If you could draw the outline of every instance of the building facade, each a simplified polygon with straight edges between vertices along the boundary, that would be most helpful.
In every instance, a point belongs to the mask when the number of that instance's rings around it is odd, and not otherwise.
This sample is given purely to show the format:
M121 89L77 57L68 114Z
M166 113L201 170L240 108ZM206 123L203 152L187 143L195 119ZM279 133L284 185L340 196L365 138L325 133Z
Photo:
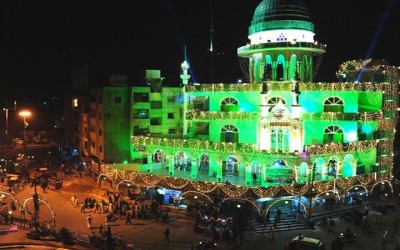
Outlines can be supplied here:
M105 166L101 175L120 181L125 179L134 182L143 182L147 185L157 185L209 194L218 190L230 197L247 197L300 196L311 194L331 193L338 196L354 186L363 186L368 194L379 183L391 185L393 165L393 143L397 121L399 69L382 62L371 60L348 61L339 66L337 82L327 83L313 82L316 64L328 48L314 39L314 27L307 9L301 1L285 1L263 0L255 10L249 29L249 44L238 48L237 55L246 61L248 83L214 84L192 84L188 73L189 65L186 59L181 66L182 86L174 88L162 88L162 77L156 72L147 72L147 86L135 87L126 92L126 112L118 111L113 117L125 125L108 127L107 133L121 133L115 143L101 142L105 150L127 150L121 159L129 158L129 163L137 162L136 167L124 168L139 173L128 177L117 168ZM114 109L103 104L101 108L89 107L105 115ZM94 131L106 127L104 118ZM91 140L96 137L90 133ZM112 106L116 103L106 102Z

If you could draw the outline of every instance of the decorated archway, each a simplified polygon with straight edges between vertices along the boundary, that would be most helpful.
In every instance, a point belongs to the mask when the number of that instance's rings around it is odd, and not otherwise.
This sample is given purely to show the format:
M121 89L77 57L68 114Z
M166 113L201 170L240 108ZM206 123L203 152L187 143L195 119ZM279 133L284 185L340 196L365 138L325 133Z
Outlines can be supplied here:
M348 193L353 191L354 190L355 192L359 191L360 188L365 190L366 196L370 195L369 194L368 189L364 186L360 184L356 185L354 185L350 187L347 189L346 190L346 194L348 194Z
M11 194L7 192L1 191L0 192L0 202L6 204L4 207L1 203L0 206L0 215L3 213L13 214L17 209L17 206L20 207L20 204L18 200ZM9 203L9 208L7 205L8 201ZM12 210L9 210L10 208ZM8 198L9 200L6 199ZM9 209L7 209L8 207Z
M1 191L0 192L0 198L2 199L6 197L4 196L8 196L12 199L10 200L13 200L16 205L20 206L20 204L18 200L19 199L17 199L11 194L7 192Z
M119 189L119 186L124 183L129 183L126 185L131 186L129 185L133 184L133 186L139 189L141 188L134 182L130 180L123 180L119 182L118 182L116 186L116 191L120 190Z
M338 191L332 190L328 190L323 192L322 192L316 195L314 199L314 201L319 198L319 197L323 195L327 195L334 194L338 199L339 201L340 199L340 195L336 192Z
M390 181L386 180L381 180L375 183L374 183L370 190L370 195L373 196L373 193L377 186L379 185L380 189L377 194L379 197L380 198L384 200L388 198L390 192L391 196L393 193L393 187ZM386 192L386 187L389 187L389 193L387 190Z
M44 204L45 205L47 206L50 212L50 214L52 218L53 225L55 226L56 221L55 220L55 213L52 207L47 202L47 201L40 198L38 198L39 204L40 205ZM35 212L31 210L27 205L28 201L32 201L32 207L33 205L33 197L29 197L24 200L22 207L25 210L23 211L28 211L29 214L33 214Z
M280 202L282 202L286 205L288 205L288 202L293 202L291 201L299 202L299 203L303 209L304 212L307 212L307 206L300 200L302 199L297 199L293 197L283 197L280 199L276 200L269 205L266 209L265 212L265 214L268 214L269 210L276 204Z
M260 214L261 216L261 211L257 204L256 203L256 202L250 199L238 198L228 197L230 198L226 198L221 201L221 207L225 202L230 201L235 201L248 203L255 209L259 216Z
M213 199L207 195L201 192L195 191L187 191L183 193L182 193L179 198L180 198L180 199L186 195L190 194L197 195L201 195L201 196L206 198L210 203L213 203Z
M101 181L104 181L108 180L110 184L112 189L114 190L115 188L114 189L115 184L113 178L110 176L106 174L100 174L97 179L97 184L100 185L101 185Z

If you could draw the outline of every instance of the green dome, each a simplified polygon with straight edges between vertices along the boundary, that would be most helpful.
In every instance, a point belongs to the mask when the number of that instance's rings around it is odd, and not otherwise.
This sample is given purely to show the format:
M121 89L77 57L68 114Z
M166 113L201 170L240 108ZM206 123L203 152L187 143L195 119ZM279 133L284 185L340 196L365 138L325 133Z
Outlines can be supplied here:
M263 31L279 29L300 29L309 31L314 32L314 26L311 20L308 10L304 5L304 1L300 0L264 0L256 7L251 24L249 28L249 35L259 32Z

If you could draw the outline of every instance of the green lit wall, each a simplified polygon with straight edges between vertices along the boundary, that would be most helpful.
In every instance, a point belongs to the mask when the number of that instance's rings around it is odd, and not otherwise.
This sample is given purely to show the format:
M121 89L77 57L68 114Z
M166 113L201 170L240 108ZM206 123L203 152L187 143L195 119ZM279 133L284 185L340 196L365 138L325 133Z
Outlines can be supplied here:
M300 94L299 99L299 103L303 106L304 112L312 113L313 112L324 112L324 103L328 98L333 97L338 97L343 100L344 104L344 108L343 113L358 113L358 92L354 91L309 91L305 91Z
M102 146L104 152L104 160L110 160L118 163L129 162L130 158L130 122L127 122L126 117L130 117L130 89L125 87L104 87L102 101L104 109L102 110L104 123L101 137L104 137L104 145L96 145L96 147ZM104 147L108 147L106 151L104 151Z

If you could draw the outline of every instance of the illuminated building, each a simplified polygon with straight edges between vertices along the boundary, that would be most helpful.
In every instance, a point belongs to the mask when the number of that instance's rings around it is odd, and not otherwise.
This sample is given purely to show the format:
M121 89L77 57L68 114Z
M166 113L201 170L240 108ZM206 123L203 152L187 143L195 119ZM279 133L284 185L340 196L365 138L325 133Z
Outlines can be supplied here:
M178 102L183 116L178 124L176 120L181 116L173 116L175 129L164 125L167 120L161 114L169 116L169 112L159 111L159 120L145 128L145 123L138 125L137 121L131 121L132 126L147 131L141 135L132 133L131 162L138 162L137 167L121 166L109 166L104 168L103 175L120 181L126 179L152 186L157 185L209 194L217 190L230 197L259 197L319 195L332 193L338 196L345 194L354 186L363 186L368 193L379 183L386 183L390 186L393 164L393 145L397 116L399 69L373 60L350 61L343 63L337 73L339 81L330 83L313 82L313 78L327 47L314 39L314 27L307 9L301 1L285 1L263 0L256 9L249 30L249 44L238 48L237 52L247 70L245 76L249 83L211 84L190 83L188 71L190 66L186 60L181 65L182 86L179 93L182 103ZM143 104L132 103L133 113L140 117L145 109L138 106L157 105L150 101L151 97L161 99L161 95L150 90L149 97ZM126 170L134 170L135 174L127 175ZM134 95L141 92L133 87ZM227 179L232 185L225 185Z

